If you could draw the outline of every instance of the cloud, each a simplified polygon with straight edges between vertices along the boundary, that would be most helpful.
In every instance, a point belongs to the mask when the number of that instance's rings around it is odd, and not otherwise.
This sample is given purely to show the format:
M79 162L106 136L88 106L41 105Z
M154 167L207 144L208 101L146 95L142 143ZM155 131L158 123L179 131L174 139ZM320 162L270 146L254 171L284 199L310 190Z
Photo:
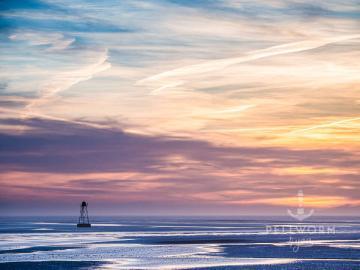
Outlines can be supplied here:
M63 34L59 33L49 33L29 32L19 32L21 33L16 33L9 36L10 39L16 41L27 41L29 45L36 46L47 45L49 46L47 50L50 51L54 51L63 50L69 47L75 40L74 38L66 38Z
M26 9L49 9L55 7L51 5L43 1L35 0L26 0L18 1L6 0L2 0L0 3L0 10L7 10Z
M92 64L86 66L79 69L62 72L53 77L50 82L46 84L44 88L41 92L39 98L34 100L26 106L26 109L31 116L33 108L44 103L55 96L59 93L66 90L74 85L83 81L89 80L95 75L110 68L111 64L106 60L108 59L107 50L99 54L96 61Z
M351 168L359 161L356 155L341 150L296 150L274 147L234 147L216 146L204 141L158 136L144 136L111 129L101 129L60 121L30 118L25 120L13 119L2 119L0 124L28 126L20 133L0 133L0 186L4 197L9 202L14 198L21 197L43 201L51 200L55 198L59 201L76 199L86 193L92 200L103 204L122 203L132 207L140 202L152 202L164 210L169 205L180 205L185 199L188 204L229 205L244 205L244 207L257 205L291 205L291 200L286 204L285 198L291 198L299 188L305 189L311 198L327 198L342 197L335 205L339 207L342 202L351 203L358 199L356 189L358 182ZM336 185L348 187L334 192L333 185L326 185L319 181L314 181L314 177L324 180L338 179ZM306 167L307 173L301 172Z
M87 15L93 10L86 5L82 5L82 9L74 2L65 3L34 0L13 1L9 0L3 0L0 4L0 10L4 11L0 21L0 27L7 31L11 32L14 30L43 32L49 32L53 31L58 32L74 32L74 34L81 32L95 32L100 33L104 32L117 33L125 33L131 31L130 29L109 23L109 20L95 16Z
M209 61L199 64L191 65L160 73L138 81L137 84L142 85L151 84L153 82L158 82L162 83L163 80L177 80L172 82L167 87L172 87L180 85L185 81L184 77L189 76L193 76L199 74L213 72L221 70L233 65L235 65L268 57L291 53L300 52L317 48L329 44L353 39L360 38L360 35L350 35L346 36L329 37L290 43L275 46L251 52L244 56ZM160 92L165 86L164 86L152 91L152 94Z
M307 128L299 129L289 132L288 135L295 135L299 133L305 133L312 130L319 129L323 128L340 126L345 123L345 124L351 122L359 121L360 119L360 117L354 117L356 118L345 119L334 121L327 123L315 125Z
M305 196L304 207L309 208L332 208L346 205L359 206L360 204L360 200L349 200L348 198L340 196ZM263 199L256 199L247 201L246 203L253 204L253 203L262 204L269 204L274 205L298 207L299 201L298 203L298 198L294 197L287 197L285 198Z
M332 150L292 150L284 148L248 147L225 147L215 146L203 141L138 135L121 132L120 130L102 129L59 121L33 118L28 120L4 119L0 123L10 125L23 125L29 127L23 134L1 134L2 163L1 170L10 170L17 168L21 170L57 172L118 171L146 171L159 172L172 164L176 167L179 163L173 163L174 159L167 160L175 155L184 158L184 164L196 167L206 165L206 169L217 168L229 169L248 167L248 168L261 166L265 168L288 166L292 167L301 165L334 166L347 167L346 162L352 158L351 154L345 152ZM268 162L259 161L265 158Z

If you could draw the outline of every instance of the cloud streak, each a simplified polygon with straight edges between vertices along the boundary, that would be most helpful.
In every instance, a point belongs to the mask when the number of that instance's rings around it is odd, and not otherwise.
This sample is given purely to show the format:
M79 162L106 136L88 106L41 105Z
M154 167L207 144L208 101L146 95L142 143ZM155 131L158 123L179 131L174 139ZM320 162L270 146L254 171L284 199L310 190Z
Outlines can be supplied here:
M27 105L25 109L28 111L29 115L31 115L32 111L35 107L43 104L61 92L66 90L78 83L89 80L98 73L99 73L108 69L112 66L108 61L107 49L104 52L100 53L97 60L93 63L79 69L62 72L53 77L50 82L45 85L43 90L40 93L40 97L34 100Z
M183 78L187 76L193 76L199 74L218 71L226 68L230 66L239 64L260 59L284 54L300 52L315 49L330 44L353 39L360 38L360 34L356 35L351 35L335 37L322 38L290 43L274 46L264 49L251 52L244 56L238 57L215 60L208 61L204 63L186 66L157 74L138 81L137 84L144 85L148 83L170 79ZM185 80L173 82L169 85L163 86L153 91L152 94L157 93L165 88L177 86L183 84Z
M31 45L36 46L47 45L49 46L48 51L55 51L64 50L68 48L71 44L75 42L75 38L68 38L64 37L64 35L60 33L46 33L28 32L24 32L22 33L16 33L9 36L10 41L11 40L18 41L26 41Z
M288 133L290 135L294 135L308 132L309 131L310 131L323 128L340 126L343 124L351 122L359 121L360 119L360 117L354 117L356 118L345 119L331 122L317 125L312 126L307 128L294 130Z

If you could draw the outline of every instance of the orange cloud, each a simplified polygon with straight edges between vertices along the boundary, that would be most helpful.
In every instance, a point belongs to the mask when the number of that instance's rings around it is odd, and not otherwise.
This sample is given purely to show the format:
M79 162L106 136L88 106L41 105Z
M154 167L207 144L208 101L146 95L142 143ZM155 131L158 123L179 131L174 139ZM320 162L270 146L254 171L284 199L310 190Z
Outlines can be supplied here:
M347 205L358 206L360 205L360 200L355 200L348 198L340 196L306 196L303 202L303 206L307 208L330 208L343 206ZM298 207L299 203L297 197L283 197L281 198L255 199L248 200L243 203L248 204L261 204L279 206L294 207Z

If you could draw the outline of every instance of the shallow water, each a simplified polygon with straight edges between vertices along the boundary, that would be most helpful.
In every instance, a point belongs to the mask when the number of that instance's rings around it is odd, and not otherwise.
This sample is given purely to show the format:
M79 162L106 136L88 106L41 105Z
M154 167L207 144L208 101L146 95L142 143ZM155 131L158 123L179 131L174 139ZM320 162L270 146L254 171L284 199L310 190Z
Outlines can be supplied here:
M116 217L93 217L92 228L76 228L76 217L37 217L15 218L0 218L0 269L7 269L205 269L360 269L360 218L320 218L301 223L295 223L280 217L266 220L258 218L198 218L178 217L174 218Z

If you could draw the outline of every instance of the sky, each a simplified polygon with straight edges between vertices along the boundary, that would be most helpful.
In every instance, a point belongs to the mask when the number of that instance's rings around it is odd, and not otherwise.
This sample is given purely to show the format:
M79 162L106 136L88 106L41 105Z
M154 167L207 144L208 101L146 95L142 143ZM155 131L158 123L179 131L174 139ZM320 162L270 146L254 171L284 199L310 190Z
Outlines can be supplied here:
M86 0L2 0L0 6L0 215L40 215L77 214L80 201L88 200L90 214L109 215L286 215L286 210L298 208L297 192L304 191L304 206L319 215L351 215L360 211L360 19L360 0L299 1L295 0L195 0L110 0L104 1Z

